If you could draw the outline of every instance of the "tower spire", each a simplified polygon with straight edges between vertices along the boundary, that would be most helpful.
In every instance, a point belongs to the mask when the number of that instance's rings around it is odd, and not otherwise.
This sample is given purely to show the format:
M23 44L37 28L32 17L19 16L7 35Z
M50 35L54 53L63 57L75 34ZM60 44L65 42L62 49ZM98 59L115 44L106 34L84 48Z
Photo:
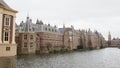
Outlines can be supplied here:
M27 19L29 19L29 12L27 12Z
M111 40L111 34L109 30L108 39L110 42Z
M111 43L111 34L109 30L108 39L108 44L110 47Z

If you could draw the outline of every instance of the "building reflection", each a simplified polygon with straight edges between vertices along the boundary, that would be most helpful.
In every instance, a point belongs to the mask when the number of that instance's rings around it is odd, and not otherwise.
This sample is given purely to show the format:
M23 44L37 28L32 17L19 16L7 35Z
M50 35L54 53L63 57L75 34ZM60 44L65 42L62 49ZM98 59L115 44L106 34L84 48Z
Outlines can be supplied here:
M0 68L16 68L16 57L6 57L4 58L0 58Z

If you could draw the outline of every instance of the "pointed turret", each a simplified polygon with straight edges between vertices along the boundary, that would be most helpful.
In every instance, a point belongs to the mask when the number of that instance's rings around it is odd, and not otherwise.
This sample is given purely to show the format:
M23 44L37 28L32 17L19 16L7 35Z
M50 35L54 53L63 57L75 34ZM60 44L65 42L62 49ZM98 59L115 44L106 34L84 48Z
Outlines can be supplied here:
M108 37L108 41L111 41L111 33L109 31Z
M27 16L27 19L23 26L24 32L32 32L33 31L32 26L32 19L29 18L29 16Z
M111 44L111 33L109 31L108 38L108 46L112 45Z
M37 18L36 24L39 24L39 20Z
M40 22L37 18L36 24L41 25L43 25L43 21L41 19Z

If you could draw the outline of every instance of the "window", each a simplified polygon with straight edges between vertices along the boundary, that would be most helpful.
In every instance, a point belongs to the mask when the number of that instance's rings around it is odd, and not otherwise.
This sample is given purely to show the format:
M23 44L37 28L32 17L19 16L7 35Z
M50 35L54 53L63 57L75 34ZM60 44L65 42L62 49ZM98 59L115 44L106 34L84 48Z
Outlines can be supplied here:
M30 46L31 47L33 47L33 43L31 41Z
M24 42L24 47L27 47L27 42Z
M5 25L8 26L10 25L10 16L6 15L5 16L5 20L4 18L5 22Z
M54 29L52 29L52 32L54 32Z
M72 37L70 35L69 40L70 41L72 41Z
M30 35L30 39L33 39L33 35Z
M6 20L5 25L9 25L9 18L6 18Z
M34 32L35 30L35 28L31 28L33 29Z
M47 28L44 29L47 31Z
M49 30L50 31L51 31L50 27Z
M72 31L69 31L69 35L72 35Z
M20 30L25 31L23 29Z
M6 51L10 51L10 47L6 47Z
M27 39L27 35L24 35L24 39Z
M8 40L9 36L8 38L9 34L10 33L6 32L4 34L4 40L7 41L8 41Z
M56 28L55 31L56 32L57 32Z
M31 31L31 29L28 30Z

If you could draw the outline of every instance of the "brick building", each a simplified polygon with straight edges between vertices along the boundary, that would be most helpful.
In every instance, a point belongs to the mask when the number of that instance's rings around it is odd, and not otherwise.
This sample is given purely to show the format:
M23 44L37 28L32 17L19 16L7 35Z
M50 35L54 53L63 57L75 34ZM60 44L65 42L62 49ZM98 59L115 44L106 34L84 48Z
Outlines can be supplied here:
M120 44L120 38L113 38L112 40L111 35L109 31L108 38L108 46L118 46L119 48Z
M31 54L36 52L36 34L37 33L33 32L33 28L31 28L32 26L32 21L28 16L27 19L25 23L23 23L23 20L18 28L17 24L16 27L16 37L15 35L16 39L16 43L18 44L17 50L18 54ZM19 29L19 30L18 31L18 29Z
M101 34L96 31L97 32L93 32L89 30L88 31L82 30L75 30L73 26L69 27L65 27L65 25L63 25L63 28L57 28L56 26L52 26L49 24L45 24L41 21L37 20L35 24L31 22L33 21L27 17L27 18L26 22L21 21L20 25L16 25L16 41L18 45L18 52L22 54L39 53L46 53L56 50L66 49L69 50L74 50L78 48L78 46L83 46L81 47L85 49L94 48L92 49L97 48L99 48L104 45L104 38ZM32 48L30 48L31 42L34 43ZM30 42L30 35L32 35L33 38ZM27 36L25 36L26 34L29 39L23 39ZM24 43L27 42L27 44Z
M120 46L120 39L118 38L113 38L111 41L111 46Z

